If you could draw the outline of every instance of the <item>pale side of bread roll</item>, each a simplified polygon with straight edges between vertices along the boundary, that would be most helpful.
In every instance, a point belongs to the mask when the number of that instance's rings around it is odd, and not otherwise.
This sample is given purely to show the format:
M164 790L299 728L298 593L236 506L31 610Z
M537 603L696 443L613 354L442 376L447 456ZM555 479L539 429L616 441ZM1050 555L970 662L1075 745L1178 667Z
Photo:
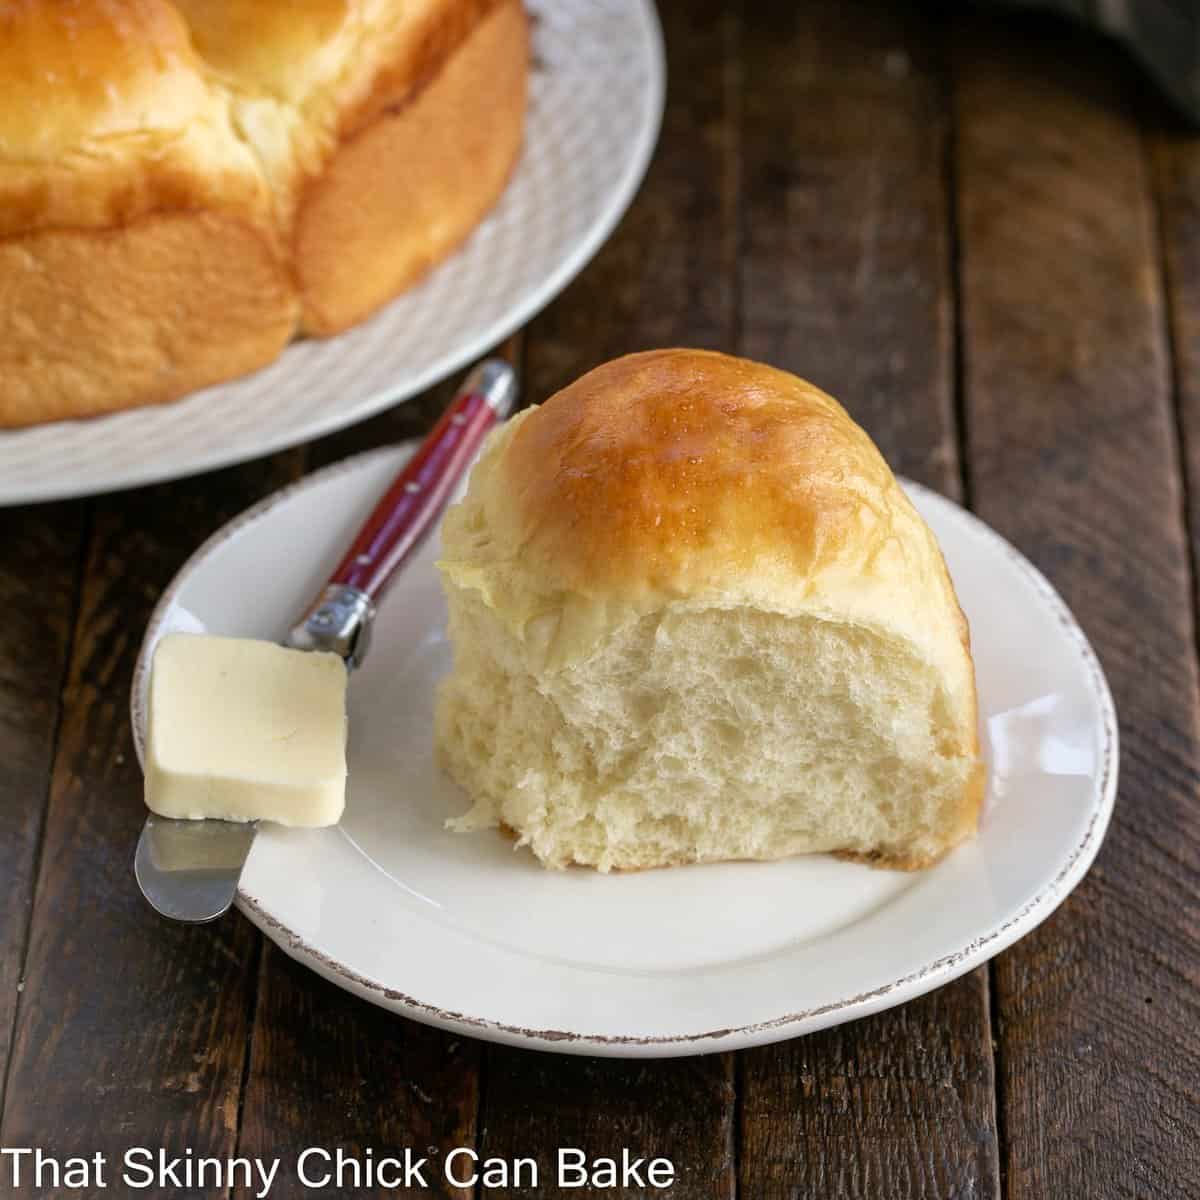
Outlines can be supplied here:
M497 431L473 472L466 498L446 515L442 570L455 663L440 693L436 734L441 762L475 801L456 829L505 825L547 866L586 865L607 870L831 851L902 869L929 865L975 830L982 794L974 673L967 628L938 546L867 435L833 399L793 375L745 360L689 349L636 354L604 365Z
M498 198L520 152L529 55L527 21L521 0L310 0L301 7L264 0L79 0L69 4L12 0L0 4L0 374L0 427L98 414L173 398L267 364L298 334L331 335L363 319L455 249Z

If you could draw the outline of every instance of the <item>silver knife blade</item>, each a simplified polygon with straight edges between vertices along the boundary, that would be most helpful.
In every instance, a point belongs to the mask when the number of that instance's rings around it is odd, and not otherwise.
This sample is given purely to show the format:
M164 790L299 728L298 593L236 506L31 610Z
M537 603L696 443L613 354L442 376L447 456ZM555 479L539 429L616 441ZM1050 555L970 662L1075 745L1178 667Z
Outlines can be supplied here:
M150 813L144 825L135 855L135 876L144 897L159 914L171 920L202 924L216 919L229 910L237 894L240 877L257 830L257 822L239 823L216 820L175 820Z

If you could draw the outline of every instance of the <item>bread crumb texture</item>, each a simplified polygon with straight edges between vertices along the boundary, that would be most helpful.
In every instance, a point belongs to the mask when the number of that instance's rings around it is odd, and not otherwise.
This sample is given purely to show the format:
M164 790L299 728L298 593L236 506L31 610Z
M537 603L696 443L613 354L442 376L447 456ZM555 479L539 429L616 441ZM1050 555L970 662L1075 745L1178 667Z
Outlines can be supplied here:
M440 693L436 735L440 760L475 802L452 826L463 831L503 824L548 867L581 864L607 870L836 851L887 866L919 867L936 860L975 828L982 791L968 632L939 549L868 437L830 397L785 372L719 354L674 349L635 355L604 365L497 432L473 473L467 497L447 515L441 571L449 603L454 666Z

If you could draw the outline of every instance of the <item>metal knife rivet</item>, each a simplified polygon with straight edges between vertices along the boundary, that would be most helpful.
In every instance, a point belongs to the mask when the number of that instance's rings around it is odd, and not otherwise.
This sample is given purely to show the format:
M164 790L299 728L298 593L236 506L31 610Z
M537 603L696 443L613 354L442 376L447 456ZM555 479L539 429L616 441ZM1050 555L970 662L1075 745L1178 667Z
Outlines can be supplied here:
M372 561L371 555L366 554L359 554L356 558L356 562L361 565L369 565Z
M421 485L414 481L409 481L405 486L405 491L410 494L415 494L421 490Z
M461 426L466 424L466 418L463 414L460 413L452 415L451 419L451 423L457 426Z

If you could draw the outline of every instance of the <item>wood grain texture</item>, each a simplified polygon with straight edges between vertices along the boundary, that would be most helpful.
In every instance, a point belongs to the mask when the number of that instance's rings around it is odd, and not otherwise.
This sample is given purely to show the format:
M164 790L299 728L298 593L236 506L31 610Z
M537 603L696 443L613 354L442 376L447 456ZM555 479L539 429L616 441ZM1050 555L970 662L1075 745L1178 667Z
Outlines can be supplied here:
M953 395L951 247L945 168L947 130L934 29L919 9L871 2L821 3L758 11L746 27L743 155L745 188L742 351L808 377L840 399L873 436L894 468L956 498L961 494ZM744 1054L740 1178L743 1196L773 1197L994 1197L1000 1194L986 967L925 998L845 1027Z
M131 1144L227 1155L235 1144L257 935L239 918L196 929L173 925L156 918L138 894L132 875L133 847L145 814L128 721L129 681L145 623L160 591L193 548L223 520L296 474L298 460L294 453L180 484L142 490L96 501L52 780L28 953L0 1143L69 1154L102 1152L117 1158Z
M479 1043L425 1027L350 996L268 945L264 949L239 1150L241 1156L281 1157L280 1194L297 1195L302 1191L295 1165L303 1151L313 1146L362 1158L403 1157L404 1148L429 1161L422 1174L429 1187L421 1195L468 1198L471 1191L448 1187L443 1172L444 1155L457 1146L474 1146L478 1095ZM327 1196L396 1196L395 1188L355 1186L352 1174L320 1192ZM311 1168L319 1174L331 1168L315 1159ZM235 1197L253 1197L252 1189L235 1191Z
M1163 255L1174 368L1177 412L1185 487L1187 528L1190 535L1194 609L1200 619L1200 579L1196 570L1200 559L1200 142L1195 135L1164 122L1161 107L1150 106L1158 121L1152 140L1153 183L1157 201L1160 240Z
M539 403L594 366L625 353L677 344L731 351L735 340L740 166L737 113L742 69L739 56L741 5L731 0L670 0L660 6L668 58L668 91L660 140L646 178L629 211L589 268L526 330L526 401Z
M981 970L936 992L879 1015L810 1036L744 1053L740 1153L741 1196L757 1198L846 1197L945 1200L1000 1196L994 1114L994 1084L986 1006L986 971Z
M77 503L0 510L0 672L0 878L5 888L5 902L0 908L0 1108L23 966L34 888L35 866L47 800L54 745L58 728L60 696L73 622L84 521L84 505Z
M736 336L739 37L740 5L730 0L661 6L669 59L667 103L660 145L641 191L613 238L559 300L533 322L526 335L526 399L537 403L597 363L630 351L677 343L731 350ZM686 1062L634 1062L569 1059L489 1046L484 1060L480 1147L485 1155L528 1155L552 1169L558 1146L578 1146L591 1154L611 1156L626 1147L636 1155L664 1155L675 1161L680 1178L669 1194L679 1200L732 1196L735 1190L733 1061L729 1056L711 1056ZM538 1188L519 1193L524 1196L567 1196L544 1173ZM518 1193L497 1189L484 1192L489 1197Z
M746 26L744 75L742 313L741 353L794 371L835 395L870 432L894 470L958 497L959 473L953 406L952 297L946 166L948 126L936 26L919 7L872 0L821 0L807 5L763 7Z
M533 1196L557 1197L570 1194L638 1196L664 1195L715 1200L737 1195L734 1126L735 1099L734 1056L722 1055L653 1061L568 1057L502 1047L488 1047L484 1076L484 1106L480 1132L480 1154L485 1157L531 1156L541 1167L537 1188L493 1187L480 1191L491 1200ZM648 1163L658 1156L672 1161L676 1181L667 1192L634 1186L605 1193L599 1190L562 1191L556 1184L555 1172L559 1147L581 1149L590 1160L603 1156L620 1162L624 1150ZM756 1197L761 1193L747 1190L743 1195Z
M1040 565L1076 612L1108 673L1121 721L1121 784L1113 824L1092 873L1052 918L997 961L997 990L1008 1189L1011 1200L1049 1196L1173 1197L1195 1193L1200 1167L1196 1120L1200 1063L1200 830L1195 819L1200 756L1195 639L1164 316L1145 150L1127 95L1130 66L1108 49L1044 24L1007 26L976 18L963 23L954 42L964 300L965 370L972 486L979 513Z

